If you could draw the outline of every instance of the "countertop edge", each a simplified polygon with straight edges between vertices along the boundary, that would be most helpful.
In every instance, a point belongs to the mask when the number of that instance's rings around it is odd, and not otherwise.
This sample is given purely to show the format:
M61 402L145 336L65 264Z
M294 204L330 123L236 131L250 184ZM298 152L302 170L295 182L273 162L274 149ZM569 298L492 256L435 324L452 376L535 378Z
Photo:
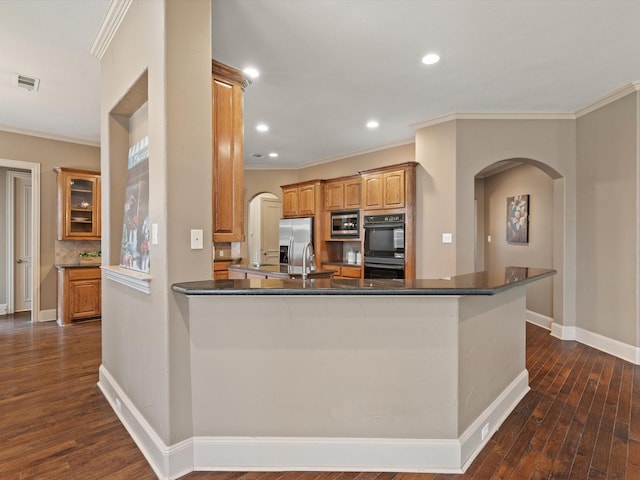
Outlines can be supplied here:
M550 269L531 269L524 267L508 267L503 269L456 276L449 279L432 279L399 281L403 283L388 283L372 280L356 280L352 282L345 280L319 279L311 280L280 280L276 279L256 280L211 280L175 283L170 287L174 292L190 296L299 296L304 295L315 296L446 296L481 295L488 296L497 294L512 288L521 286L556 275L557 271ZM482 276L501 276L510 280L496 286L474 285L455 286L446 284L460 280L466 280L477 275ZM506 275L510 272L509 268L516 269L526 269L528 277L511 279ZM417 286L420 282L442 284L435 286ZM529 277L530 270L535 272Z

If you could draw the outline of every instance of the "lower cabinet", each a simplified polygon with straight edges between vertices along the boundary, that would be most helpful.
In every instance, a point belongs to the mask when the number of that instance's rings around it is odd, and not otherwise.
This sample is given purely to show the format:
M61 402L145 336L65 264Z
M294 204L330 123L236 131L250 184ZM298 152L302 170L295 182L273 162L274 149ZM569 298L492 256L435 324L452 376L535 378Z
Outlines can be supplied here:
M229 277L228 267L233 264L231 260L223 260L225 261L218 260L214 260L213 275L214 279L228 279Z
M78 320L97 318L101 316L101 271L99 266L57 266L58 271L57 286L57 324L62 325L68 325Z
M362 270L360 266L334 265L336 264L323 264L322 267L325 270L331 270L335 272L333 278L343 278L360 279L362 276Z

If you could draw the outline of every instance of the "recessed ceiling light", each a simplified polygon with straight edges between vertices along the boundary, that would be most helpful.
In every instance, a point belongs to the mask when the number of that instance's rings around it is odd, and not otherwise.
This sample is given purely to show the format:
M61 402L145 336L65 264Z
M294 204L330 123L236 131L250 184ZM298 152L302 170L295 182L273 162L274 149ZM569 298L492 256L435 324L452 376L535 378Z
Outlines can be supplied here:
M269 157L273 158L277 158L278 157L278 153L274 152L270 152L272 153L269 153Z
M374 129L379 127L379 122L378 122L375 120L371 120L367 122L366 127L370 129Z
M267 132L269 129L268 125L267 125L263 123L259 123L256 127L256 131L257 130L261 132Z
M255 79L259 77L260 73L256 68L252 67L248 67L243 70L243 71L246 75L252 79Z
M423 57L422 59L422 63L427 65L431 65L437 63L440 59L439 55L432 53L433 54L428 54Z

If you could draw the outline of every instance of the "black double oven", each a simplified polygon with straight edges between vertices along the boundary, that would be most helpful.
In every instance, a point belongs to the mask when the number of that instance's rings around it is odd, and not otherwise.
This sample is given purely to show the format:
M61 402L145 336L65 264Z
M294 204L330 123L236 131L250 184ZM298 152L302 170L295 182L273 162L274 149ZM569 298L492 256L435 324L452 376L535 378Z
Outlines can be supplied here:
M363 224L364 230L364 279L404 279L405 271L405 214L382 215L365 215Z

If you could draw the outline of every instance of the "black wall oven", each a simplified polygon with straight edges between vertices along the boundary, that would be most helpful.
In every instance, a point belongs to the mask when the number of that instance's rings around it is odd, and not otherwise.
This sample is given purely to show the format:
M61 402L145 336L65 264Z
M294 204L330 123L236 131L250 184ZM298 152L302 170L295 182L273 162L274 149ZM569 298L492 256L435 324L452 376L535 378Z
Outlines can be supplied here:
M393 215L365 215L364 220L364 278L373 279L404 279L405 267L405 245L404 236L405 218L404 214L395 214Z

